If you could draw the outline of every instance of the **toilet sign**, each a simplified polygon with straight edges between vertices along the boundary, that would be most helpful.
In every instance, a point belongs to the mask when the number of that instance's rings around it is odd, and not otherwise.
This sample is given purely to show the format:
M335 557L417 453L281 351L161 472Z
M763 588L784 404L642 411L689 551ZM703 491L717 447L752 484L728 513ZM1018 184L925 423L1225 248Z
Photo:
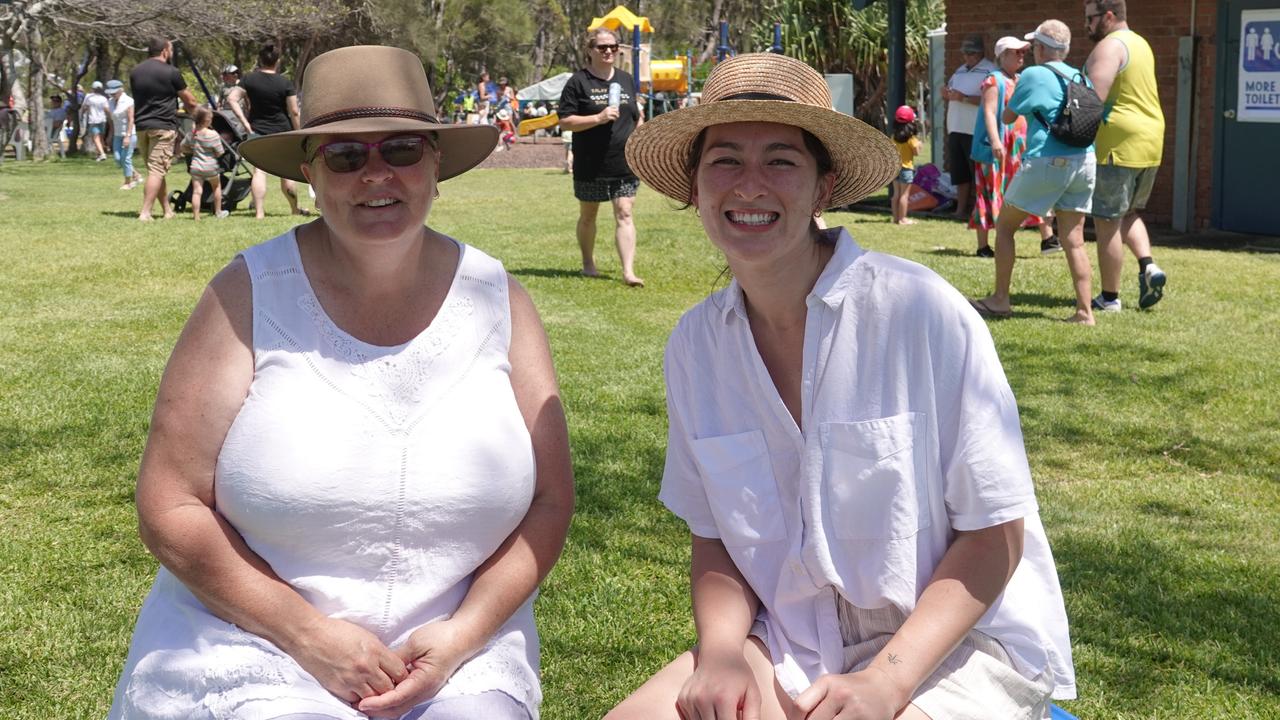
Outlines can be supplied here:
M1236 120L1243 122L1280 122L1280 9L1246 10L1241 12L1242 22L1240 50L1239 83L1236 113Z

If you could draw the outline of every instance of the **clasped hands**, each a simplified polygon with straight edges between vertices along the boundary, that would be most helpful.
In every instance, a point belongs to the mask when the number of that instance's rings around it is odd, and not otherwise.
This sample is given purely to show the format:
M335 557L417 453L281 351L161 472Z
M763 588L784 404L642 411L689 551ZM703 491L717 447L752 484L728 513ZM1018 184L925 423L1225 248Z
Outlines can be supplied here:
M790 707L783 706L789 720L891 720L907 702L899 702L901 694L889 676L874 667L854 673L823 675L796 698ZM751 670L743 654L704 655L699 656L697 667L677 697L677 709L683 720L758 720L761 716L761 694Z
M415 630L404 644L394 649L388 648L372 633L352 623L332 618L324 618L306 632L306 637L289 654L332 694L351 703L360 711L374 717L399 717L419 703L434 696L462 663L478 649L467 644L450 619L429 623Z

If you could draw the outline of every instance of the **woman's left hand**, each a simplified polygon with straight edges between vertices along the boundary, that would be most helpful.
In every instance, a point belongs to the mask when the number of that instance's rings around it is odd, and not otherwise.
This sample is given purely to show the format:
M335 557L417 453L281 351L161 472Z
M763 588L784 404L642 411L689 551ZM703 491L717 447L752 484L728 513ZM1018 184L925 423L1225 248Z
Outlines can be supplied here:
M879 670L873 668L849 674L836 674L824 675L796 698L795 704L807 720L891 720L901 708L897 699L898 693L891 678Z
M416 705L434 696L462 663L478 650L467 644L450 619L426 624L414 631L403 645L392 650L404 660L409 675L391 690L381 695L366 697L358 703L357 709L373 717L398 717L406 713Z

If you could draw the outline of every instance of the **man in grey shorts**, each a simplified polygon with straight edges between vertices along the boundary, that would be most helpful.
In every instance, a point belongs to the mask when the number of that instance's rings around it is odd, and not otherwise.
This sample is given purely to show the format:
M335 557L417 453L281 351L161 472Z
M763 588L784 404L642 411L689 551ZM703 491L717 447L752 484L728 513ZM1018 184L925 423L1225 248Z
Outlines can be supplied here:
M1161 159L1165 125L1158 97L1154 55L1147 41L1127 27L1126 0L1085 0L1086 28L1095 45L1084 68L1100 98L1105 99L1106 113L1095 142L1097 169L1092 215L1095 224L1102 291L1091 303L1096 310L1121 311L1119 292L1125 251L1118 240L1122 239L1139 261L1139 308L1148 309L1161 299L1166 281L1165 273L1153 261L1148 233L1137 211L1146 207Z

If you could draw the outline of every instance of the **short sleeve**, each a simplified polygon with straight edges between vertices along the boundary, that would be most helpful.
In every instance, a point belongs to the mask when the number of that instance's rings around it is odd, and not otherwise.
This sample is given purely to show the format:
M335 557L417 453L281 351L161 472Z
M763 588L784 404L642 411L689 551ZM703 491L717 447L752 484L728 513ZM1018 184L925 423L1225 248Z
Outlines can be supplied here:
M574 74L566 83L563 89L557 112L559 116L564 117L583 114L583 105L585 101L585 97L578 74Z
M667 451L659 499L672 513L686 522L692 534L709 538L720 537L702 482L692 449L692 437L687 430L684 405L688 397L689 380L679 325L667 345L664 363L669 428Z
M287 78L284 78L285 82L285 89L283 94L287 99L287 97L296 96L296 89L292 81Z
M980 87L983 92L987 91L986 90L995 86L997 81L995 74L989 74L982 82Z
M980 529L1034 514L1038 510L1025 450L1016 402L1001 365L987 326L971 308L958 306L963 300L957 295L934 325L933 352L937 398L939 449L946 507L952 527L960 531Z
M173 87L175 91L181 91L187 89L187 85L180 71L172 67Z
M1031 68L1023 72L1006 107L1020 115L1030 115L1041 109L1038 105L1038 100L1036 90L1040 80L1039 76L1047 71L1037 68Z

